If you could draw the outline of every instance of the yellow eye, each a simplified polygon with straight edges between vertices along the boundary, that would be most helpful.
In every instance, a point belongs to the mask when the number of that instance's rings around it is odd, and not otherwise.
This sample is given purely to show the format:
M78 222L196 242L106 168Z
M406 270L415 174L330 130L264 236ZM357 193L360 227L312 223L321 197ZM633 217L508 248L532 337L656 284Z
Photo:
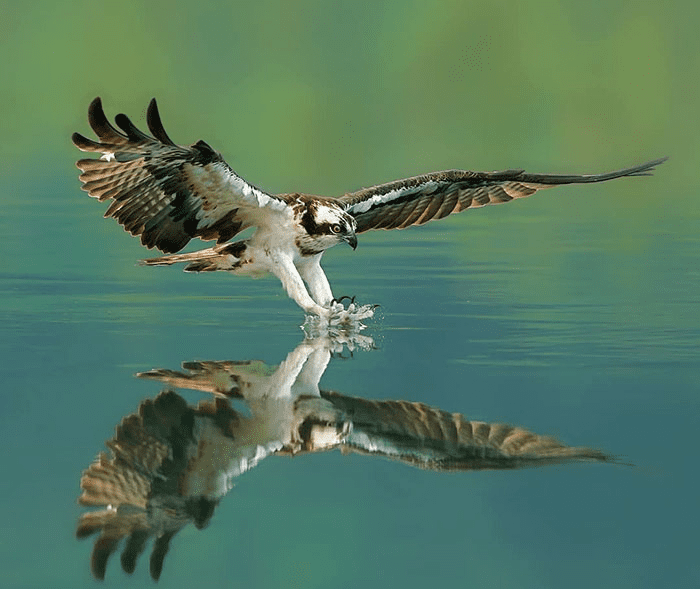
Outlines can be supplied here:
M335 224L331 226L331 231L334 233L340 233L342 230L342 228L340 224Z

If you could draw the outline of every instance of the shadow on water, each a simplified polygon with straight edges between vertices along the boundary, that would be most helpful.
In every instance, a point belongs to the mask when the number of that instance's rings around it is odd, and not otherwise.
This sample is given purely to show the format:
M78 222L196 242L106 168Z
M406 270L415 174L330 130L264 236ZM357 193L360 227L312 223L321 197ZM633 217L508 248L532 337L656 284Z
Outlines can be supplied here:
M153 398L144 399L134 413L123 417L114 437L106 442L110 454L103 453L82 473L80 504L102 509L86 512L79 517L77 536L82 538L99 533L92 552L91 567L95 577L104 578L109 558L125 540L120 562L124 571L131 574L151 537L150 575L158 580L172 538L191 522L200 530L208 525L218 504L233 487L233 480L271 455L293 456L339 449L343 455L350 453L382 457L426 470L453 471L524 468L572 461L611 461L611 456L592 448L568 446L553 438L536 434L518 426L472 421L460 413L449 413L419 402L372 400L321 389L318 384L331 359L347 350L372 349L372 338L356 333L344 338L307 337L276 367L255 360L183 362L182 370L156 369L136 374L141 378L159 381L169 386ZM211 395L192 405L172 388L197 390Z

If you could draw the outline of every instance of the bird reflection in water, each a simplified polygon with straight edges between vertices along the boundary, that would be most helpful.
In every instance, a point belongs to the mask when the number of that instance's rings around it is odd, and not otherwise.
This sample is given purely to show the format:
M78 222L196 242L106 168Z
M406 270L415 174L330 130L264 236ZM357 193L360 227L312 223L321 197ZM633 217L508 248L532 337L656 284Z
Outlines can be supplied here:
M92 552L91 567L95 577L104 578L108 559L125 539L121 557L122 569L131 574L149 539L154 538L150 559L150 575L158 580L172 536L192 521L199 530L207 526L220 500L232 487L232 480L271 455L296 455L339 449L343 452L385 457L419 468L442 471L521 468L573 461L610 461L611 457L596 449L567 446L555 439L530 432L521 427L472 421L459 413L449 413L418 402L371 400L319 389L319 383L333 352L346 346L368 347L372 339L359 335L343 344L329 338L304 339L276 369L258 361L212 361L183 363L183 372L161 369L140 373L138 377L162 381L171 387L196 390L214 395L193 406L172 390L163 390L156 398L143 400L136 412L123 418L113 438L105 443L111 454L102 453L82 474L80 504L102 509L81 514L76 532L80 539L99 532ZM246 411L235 408L243 402Z

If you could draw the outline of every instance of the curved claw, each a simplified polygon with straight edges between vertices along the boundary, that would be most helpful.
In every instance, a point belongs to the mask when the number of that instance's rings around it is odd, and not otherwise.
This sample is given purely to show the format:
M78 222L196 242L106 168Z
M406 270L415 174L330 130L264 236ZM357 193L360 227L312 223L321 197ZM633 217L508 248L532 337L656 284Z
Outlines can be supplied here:
M346 299L350 301L350 304L354 304L356 297L354 296L350 297L345 295L338 298L333 298L331 302L331 304L337 303L342 305L342 301Z
M348 350L347 354L345 353L345 349L343 348L340 352L336 352L336 351L331 352L331 358L335 359L344 360L348 360L353 359L354 355L352 350Z

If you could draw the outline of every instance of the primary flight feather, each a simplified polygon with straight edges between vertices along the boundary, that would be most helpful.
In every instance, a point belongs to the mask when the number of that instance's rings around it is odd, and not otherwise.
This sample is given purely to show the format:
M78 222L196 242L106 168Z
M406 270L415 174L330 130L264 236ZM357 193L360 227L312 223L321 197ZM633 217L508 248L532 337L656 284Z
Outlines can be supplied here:
M148 266L187 262L186 271L226 271L236 274L260 275L270 272L279 278L287 293L306 313L329 317L334 297L320 262L323 252L339 243L347 243L355 250L358 234L371 229L400 229L484 205L501 203L534 194L537 190L563 184L602 182L620 177L647 175L666 158L609 173L592 175L559 175L529 174L521 170L482 172L451 170L431 173L367 188L338 197L324 197L295 193L272 195L256 187L237 175L218 152L201 140L190 146L177 146L164 130L155 99L151 100L147 113L147 124L152 136L143 133L122 113L114 118L119 130L111 125L104 113L99 97L89 105L88 120L99 141L74 133L71 140L81 151L101 153L100 159L82 159L77 162L84 191L101 201L112 201L104 216L115 218L130 234L141 237L142 244L171 255L144 260ZM195 252L176 254L193 238L216 241L216 246ZM250 238L235 242L228 241L250 226L256 229Z

